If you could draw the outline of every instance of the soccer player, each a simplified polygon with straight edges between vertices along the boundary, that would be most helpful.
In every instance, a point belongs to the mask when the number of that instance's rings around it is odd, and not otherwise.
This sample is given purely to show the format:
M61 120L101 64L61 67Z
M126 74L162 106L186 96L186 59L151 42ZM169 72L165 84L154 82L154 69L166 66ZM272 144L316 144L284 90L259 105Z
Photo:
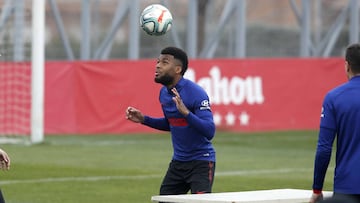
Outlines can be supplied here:
M349 196L356 199L360 203L360 44L353 44L347 47L345 55L345 71L349 81L339 86L328 92L324 99L322 108L318 141L314 164L313 193L309 203L317 202L323 198L322 192L324 180L331 156L333 142L337 137L336 152L336 158L334 180L333 188L334 196Z
M10 158L6 152L4 150L0 149L0 168L3 170L9 170L10 168ZM0 191L0 203L5 203L5 201L2 194L1 189Z
M187 194L190 190L192 194L211 193L215 168L215 151L211 141L215 134L215 126L208 96L206 92L199 86L195 83L182 77L188 68L188 58L186 53L181 49L174 47L167 47L162 50L160 55L157 60L155 72L155 82L164 85L160 90L159 99L163 111L164 117L160 118L156 118L145 115L140 111L133 107L126 108L126 118L134 122L139 123L160 130L171 132L173 149L173 156L160 188L160 195Z

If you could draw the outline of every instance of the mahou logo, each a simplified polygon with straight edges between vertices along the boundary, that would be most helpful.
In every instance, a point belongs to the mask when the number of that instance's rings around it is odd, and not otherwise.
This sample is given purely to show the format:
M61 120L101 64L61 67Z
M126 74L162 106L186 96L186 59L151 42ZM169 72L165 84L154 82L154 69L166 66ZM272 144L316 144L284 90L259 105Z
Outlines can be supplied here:
M194 69L189 68L186 72L185 77L195 82L205 89L208 94L210 98L211 103L217 105L227 105L231 104L236 105L240 105L246 103L250 105L260 104L264 103L263 86L262 82L262 78L258 76L248 76L244 78L238 76L226 77L222 77L220 68L214 65L209 71L209 77L196 78L196 73Z

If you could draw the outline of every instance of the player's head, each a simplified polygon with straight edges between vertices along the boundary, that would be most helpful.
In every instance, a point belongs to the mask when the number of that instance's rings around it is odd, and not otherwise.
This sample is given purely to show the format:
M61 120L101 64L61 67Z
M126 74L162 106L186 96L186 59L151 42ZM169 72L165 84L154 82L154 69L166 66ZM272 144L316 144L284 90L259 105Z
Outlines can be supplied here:
M345 57L346 63L346 67L348 73L350 70L353 75L360 74L360 44L356 43L357 44L353 44L347 47Z
M187 54L182 50L178 48L174 47L167 47L162 50L160 55L157 61L155 76L155 82L160 83L166 86L171 87L175 85L182 77L186 71L188 67L188 61Z
M178 60L181 64L182 69L181 74L182 76L187 71L188 65L188 59L187 55L182 49L175 47L165 47L161 52L161 54L173 55L174 59Z

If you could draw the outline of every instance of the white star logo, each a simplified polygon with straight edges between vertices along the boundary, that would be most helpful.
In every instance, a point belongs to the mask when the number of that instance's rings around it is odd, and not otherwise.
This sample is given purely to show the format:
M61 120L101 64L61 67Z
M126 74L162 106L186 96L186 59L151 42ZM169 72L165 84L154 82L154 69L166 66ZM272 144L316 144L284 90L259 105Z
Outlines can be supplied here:
M230 126L234 125L235 123L236 118L234 114L232 112L228 112L225 118L226 120L226 124Z
M221 124L222 116L217 112L215 112L213 116L214 121L215 125L220 125Z
M245 126L249 125L250 116L244 111L242 112L241 112L240 116L239 114L240 125Z

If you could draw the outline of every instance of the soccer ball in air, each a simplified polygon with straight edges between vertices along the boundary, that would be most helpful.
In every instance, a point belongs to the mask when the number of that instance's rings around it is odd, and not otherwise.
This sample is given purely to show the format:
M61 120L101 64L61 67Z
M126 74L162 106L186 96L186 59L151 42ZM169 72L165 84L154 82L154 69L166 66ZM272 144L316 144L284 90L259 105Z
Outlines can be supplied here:
M140 24L142 28L147 34L157 36L163 35L168 32L171 28L173 19L171 14L169 10L165 7L159 4L153 4L146 7L141 14L140 19Z

